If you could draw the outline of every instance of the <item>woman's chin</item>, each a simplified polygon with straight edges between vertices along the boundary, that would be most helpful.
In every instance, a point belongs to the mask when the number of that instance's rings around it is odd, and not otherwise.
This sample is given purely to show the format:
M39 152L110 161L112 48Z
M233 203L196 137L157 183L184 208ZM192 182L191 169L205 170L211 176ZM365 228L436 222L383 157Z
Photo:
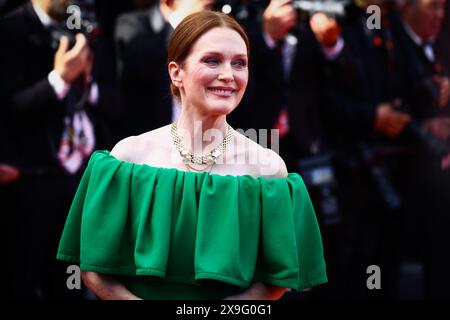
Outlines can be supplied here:
M227 103L213 103L208 106L208 109L211 113L219 115L226 115L232 112L236 107L236 105L235 104Z
M220 106L222 107L218 107L214 108L214 111L218 114L223 115L227 115L231 113L236 107L237 106Z

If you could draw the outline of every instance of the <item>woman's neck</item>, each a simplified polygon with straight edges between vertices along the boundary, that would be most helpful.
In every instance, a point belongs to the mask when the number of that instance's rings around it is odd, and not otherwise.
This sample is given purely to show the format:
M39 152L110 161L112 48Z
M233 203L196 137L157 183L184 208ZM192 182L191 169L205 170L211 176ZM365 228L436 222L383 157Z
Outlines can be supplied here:
M177 123L178 133L181 138L183 145L195 154L205 154L218 147L222 142L226 135L228 124L227 124L225 115L203 115L197 112L190 112L183 108L179 118L178 118Z

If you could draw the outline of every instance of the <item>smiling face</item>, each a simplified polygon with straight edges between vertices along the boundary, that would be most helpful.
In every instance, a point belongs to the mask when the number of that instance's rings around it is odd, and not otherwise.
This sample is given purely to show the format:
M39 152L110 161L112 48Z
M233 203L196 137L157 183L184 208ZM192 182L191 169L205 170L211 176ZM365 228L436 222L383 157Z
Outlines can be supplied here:
M169 71L173 84L179 88L183 108L197 108L202 114L215 115L229 114L238 105L242 98L248 82L248 60L246 44L237 31L226 27L217 27L208 31L198 38L187 57L181 65L174 62L169 63Z

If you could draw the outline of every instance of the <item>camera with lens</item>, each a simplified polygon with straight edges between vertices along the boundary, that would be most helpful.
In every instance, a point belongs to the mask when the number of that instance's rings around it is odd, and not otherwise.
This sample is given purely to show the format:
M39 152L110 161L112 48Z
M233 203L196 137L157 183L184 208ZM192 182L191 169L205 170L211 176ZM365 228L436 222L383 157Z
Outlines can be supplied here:
M331 17L338 19L344 17L346 13L346 6L353 2L350 0L292 0L291 2L293 7L298 10L300 19L303 20L315 13L321 12ZM259 13L260 15L269 4L271 0L217 0L215 3L214 9L224 13L232 15L238 19L242 18L254 13Z
M339 205L338 186L333 161L333 155L329 153L325 153L301 159L297 164L299 172L304 180L318 214L318 219L321 224L325 226L336 225L341 223L341 215Z
M76 44L76 35L80 33L86 37L89 46L92 51L95 51L100 33L100 29L96 19L94 0L77 0L68 2L67 7L61 7L58 12L61 23L50 27L51 43L52 48L56 51L58 49L60 40L64 35L69 39L69 50ZM73 114L77 111L84 109L88 101L92 83L91 79L86 79L82 74L72 83L65 99L66 101L65 105L67 114Z
M260 19L265 9L271 1L269 0L216 0L214 4L214 10L219 11L228 15L232 16L239 21L244 20L250 18L256 19Z
M51 45L55 50L59 47L59 42L62 36L66 36L69 40L69 48L71 48L75 45L76 39L76 34L81 33L85 36L91 49L94 50L96 46L100 32L100 28L96 18L94 4L94 0L78 0L74 1L71 1L69 6L67 7L65 20L51 28Z
M346 14L346 6L353 2L349 0L294 0L292 2L293 7L298 10L299 14L300 20L304 20L309 18L312 15L316 13L323 13L328 16L332 18L338 19L342 19Z
M413 114L414 116L413 120L408 125L408 130L416 141L424 146L432 154L440 158L449 154L450 152L450 141L443 141L437 138L431 133L424 129L420 124L421 120L428 119L439 116L441 111L439 106L440 92L440 86L436 84L432 77L427 77L418 81L413 85L413 89L409 96L405 100L403 104L400 108L404 111Z
M361 142L359 145L360 154L364 164L366 167L375 189L385 208L391 213L396 212L403 206L403 200L392 180L388 171L383 162L383 157L379 153L376 147L366 142Z

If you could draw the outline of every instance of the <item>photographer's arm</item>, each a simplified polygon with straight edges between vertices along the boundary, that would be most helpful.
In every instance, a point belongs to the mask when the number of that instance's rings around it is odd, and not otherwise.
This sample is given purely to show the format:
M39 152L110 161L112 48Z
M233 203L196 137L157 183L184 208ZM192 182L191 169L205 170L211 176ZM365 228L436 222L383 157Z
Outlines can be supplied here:
M62 37L59 48L55 54L53 70L49 75L44 77L30 86L23 88L14 88L15 84L21 82L18 77L26 73L26 70L18 70L19 66L6 64L2 74L2 83L6 83L2 91L2 100L6 100L7 104L11 105L13 111L21 114L31 112L37 110L51 109L60 107L58 100L62 100L67 92L67 88L62 88L61 82L66 86L70 85L78 76L84 72L88 61L90 57L90 50L87 44L86 38L82 35L78 33L76 45L68 51L68 38ZM5 57L6 61L12 60L14 53L6 50ZM8 89L8 83L12 85Z
M10 91L6 93L6 97L1 97L4 102L6 99L6 105L10 105L13 111L21 114L33 111L37 109L41 110L52 109L57 107L58 101L54 91L46 76L40 80L32 85L28 87L18 90Z
M81 274L84 284L96 294L100 299L105 300L142 300L133 294L122 284L116 280L109 276L95 272L83 271L82 270Z
M374 130L390 137L394 138L401 134L411 120L411 116L408 114L395 109L395 102L393 103L385 102L387 103L382 103L377 106L376 113Z
M324 53L328 59L333 59L337 57L343 49L344 45L344 41L341 35L341 27L335 19L327 17L324 13L316 13L310 18L309 23L310 27L314 34L317 40L320 44Z
M288 32L295 26L297 19L297 15L295 10L292 5L291 1L287 0L277 1L279 0L272 0L267 7L264 12L263 19L263 30L270 38L274 42L278 40L284 40Z

